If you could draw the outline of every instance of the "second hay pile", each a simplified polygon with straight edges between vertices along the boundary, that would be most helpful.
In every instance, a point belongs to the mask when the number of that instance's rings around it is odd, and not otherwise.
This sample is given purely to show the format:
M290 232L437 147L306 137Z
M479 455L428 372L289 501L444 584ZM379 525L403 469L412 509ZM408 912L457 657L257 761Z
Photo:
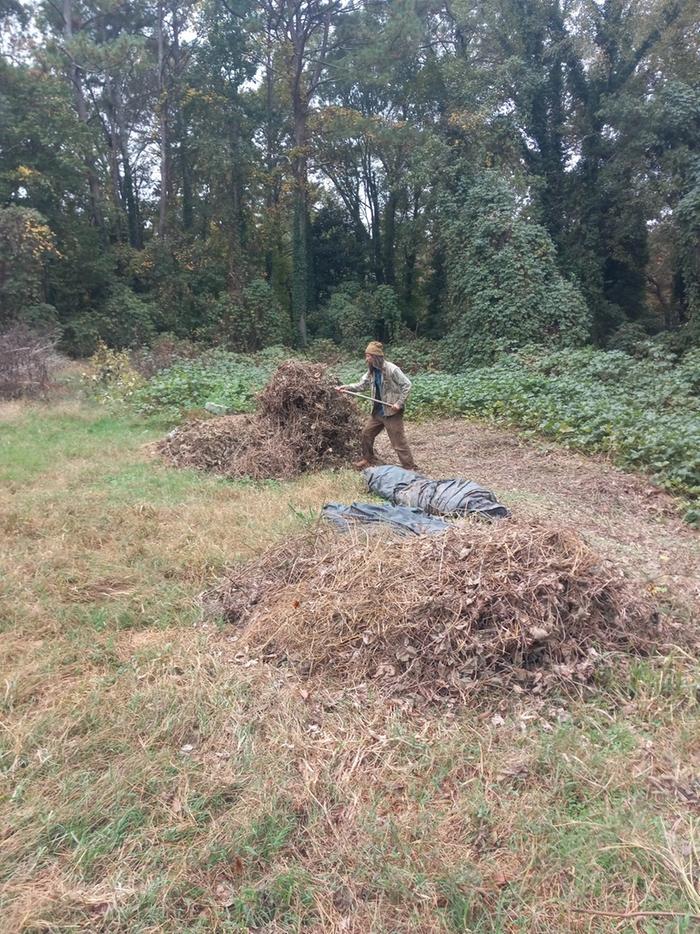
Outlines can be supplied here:
M246 477L253 479L289 479L304 472L340 465L356 454L360 423L356 407L348 398L337 393L324 365L289 361L278 368L258 398L258 409L255 415L233 415L193 422L179 428L158 444L158 451L168 461L179 467L193 467L235 478Z
M239 645L248 652L278 664L289 664L303 675L320 675L344 685L372 682L384 693L430 700L459 700L484 688L542 693L555 684L564 688L589 681L605 652L646 652L658 644L662 633L655 606L629 583L613 565L599 557L575 533L549 526L512 523L506 526L458 525L443 535L402 540L363 533L341 536L326 532L314 538L284 543L254 562L237 569L210 597L228 621L240 627Z

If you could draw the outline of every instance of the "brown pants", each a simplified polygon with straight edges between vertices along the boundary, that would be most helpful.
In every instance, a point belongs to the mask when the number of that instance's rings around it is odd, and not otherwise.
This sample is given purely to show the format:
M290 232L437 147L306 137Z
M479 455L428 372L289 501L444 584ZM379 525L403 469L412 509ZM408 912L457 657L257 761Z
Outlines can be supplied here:
M398 457L403 468L415 471L416 466L406 438L404 429L403 412L390 416L370 415L363 429L361 440L363 458L371 464L377 463L374 453L374 441L381 431L386 429L391 444Z

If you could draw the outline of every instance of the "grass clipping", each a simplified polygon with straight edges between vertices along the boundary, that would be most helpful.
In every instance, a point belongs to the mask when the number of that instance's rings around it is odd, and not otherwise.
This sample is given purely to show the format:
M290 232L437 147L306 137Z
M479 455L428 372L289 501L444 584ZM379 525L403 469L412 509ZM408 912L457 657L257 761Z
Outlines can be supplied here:
M661 630L656 607L572 532L541 525L523 525L513 522L497 526L459 525L442 535L400 539L358 531L344 535L321 530L315 537L288 542L269 551L261 559L238 568L210 597L228 621L241 628L239 643L246 653L345 685L373 682L383 693L427 700L460 700L485 688L540 694L555 686L579 686L591 680L600 661L608 651L647 652L659 641Z
M157 445L164 459L179 467L193 467L235 478L246 477L253 479L289 479L305 472L341 465L357 452L360 424L358 411L348 397L338 394L325 365L290 361L281 364L258 397L256 415L225 416L193 422L177 429Z

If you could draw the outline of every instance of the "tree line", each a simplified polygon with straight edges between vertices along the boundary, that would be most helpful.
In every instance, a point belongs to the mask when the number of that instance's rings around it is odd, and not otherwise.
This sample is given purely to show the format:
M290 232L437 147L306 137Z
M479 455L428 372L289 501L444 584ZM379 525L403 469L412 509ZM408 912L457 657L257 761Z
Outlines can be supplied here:
M0 0L4 36L0 71L0 323L58 327L65 350L87 354L99 339L118 347L147 342L160 331L251 351L270 343L305 344L323 337L354 349L368 336L394 341L416 336L443 340L447 358L457 366L535 341L609 344L668 330L700 343L700 25L691 0L108 0Z

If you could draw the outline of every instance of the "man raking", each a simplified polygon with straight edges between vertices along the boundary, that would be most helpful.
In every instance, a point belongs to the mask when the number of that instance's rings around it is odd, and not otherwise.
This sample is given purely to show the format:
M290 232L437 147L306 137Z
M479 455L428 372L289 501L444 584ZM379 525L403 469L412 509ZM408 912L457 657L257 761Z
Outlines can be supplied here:
M356 395L369 391L372 404L372 412L363 429L361 438L362 460L354 465L360 470L379 463L374 454L374 441L382 430L386 430L393 448L399 458L402 468L415 470L416 466L405 435L403 416L405 403L411 388L411 382L399 367L385 359L383 344L377 341L371 341L365 350L365 358L368 368L367 372L358 383L336 387L338 391Z

